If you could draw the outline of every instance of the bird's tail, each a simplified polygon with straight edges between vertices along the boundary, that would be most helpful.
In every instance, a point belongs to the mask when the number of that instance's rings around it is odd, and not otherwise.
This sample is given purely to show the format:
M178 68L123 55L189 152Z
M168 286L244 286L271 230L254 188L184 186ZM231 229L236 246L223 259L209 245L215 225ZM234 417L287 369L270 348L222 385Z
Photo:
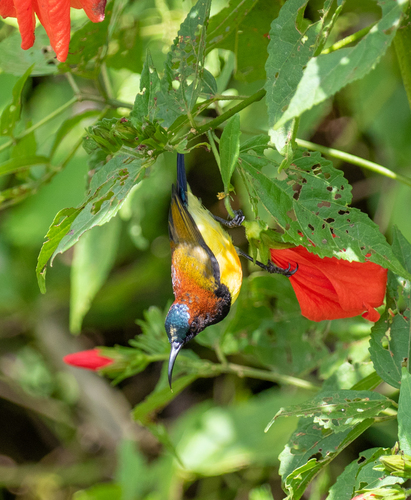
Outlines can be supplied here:
M178 153L177 156L177 192L182 201L184 205L187 205L187 183L185 167L185 162L183 154Z

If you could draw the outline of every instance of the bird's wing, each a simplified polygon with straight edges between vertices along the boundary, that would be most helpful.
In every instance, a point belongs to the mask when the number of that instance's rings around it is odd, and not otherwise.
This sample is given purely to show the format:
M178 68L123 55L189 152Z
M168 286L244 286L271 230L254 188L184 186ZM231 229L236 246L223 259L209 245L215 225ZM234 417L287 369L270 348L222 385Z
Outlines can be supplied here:
M172 254L173 268L173 275L184 275L186 280L190 281L203 289L214 290L217 288L220 282L220 270L218 262L213 253L205 242L199 230L192 217L184 205L175 188L173 187L172 197L169 218L169 231ZM185 288L189 283L184 283ZM174 283L178 286L180 283Z

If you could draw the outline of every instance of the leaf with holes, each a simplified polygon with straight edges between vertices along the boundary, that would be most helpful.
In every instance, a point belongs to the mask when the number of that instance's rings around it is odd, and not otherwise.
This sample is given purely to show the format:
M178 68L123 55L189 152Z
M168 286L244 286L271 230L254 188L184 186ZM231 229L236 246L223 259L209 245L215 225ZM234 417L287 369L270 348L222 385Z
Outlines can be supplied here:
M331 430L326 431L320 426L311 420L304 419L299 421L298 427L291 437L285 448L279 457L281 463L279 471L282 478L284 491L288 494L287 500L299 500L312 479L338 455L342 451L372 425L375 420L371 419L365 420L359 424L348 429L343 432L335 434Z
M269 213L273 216L284 231L283 240L292 244L310 247L310 251L323 257L337 257L344 260L361 262L370 261L389 269L401 276L411 277L401 264L375 223L359 210L348 206L351 200L351 187L343 176L342 172L335 169L331 162L321 157L320 153L297 150L291 167L272 177L268 177L260 171L265 164L273 170L277 166L264 157L248 154L240 154L241 167L250 189L261 201Z
M157 99L156 95L160 88L160 80L152 60L150 53L147 53L146 59L144 64L140 82L140 92L136 96L133 109L129 115L134 126L137 126L146 120L153 121L157 110Z
M365 488L370 489L398 483L402 483L406 480L395 476L386 475L384 471L374 469L380 465L379 457L391 456L391 449L377 448L371 448L361 453L358 459L351 462L338 477L336 482L331 488L326 500L349 500L354 497L357 491Z
M393 402L389 399L377 393L369 391L340 390L339 392L325 391L311 400L300 405L280 409L269 424L270 427L278 417L296 416L306 418L313 417L315 423L317 423L325 429L332 429L335 433L343 432L366 419L378 416L382 411L391 406Z
M278 17L272 22L269 35L268 56L266 67L267 78L265 86L267 93L266 100L269 118L270 136L277 149L281 154L285 154L285 147L290 138L291 128L291 123L279 130L274 130L273 126L278 122L291 100L303 75L304 68L313 56L317 46L320 42L324 43L324 23L332 4L332 1L326 1L321 12L322 17L319 21L306 27L302 15L308 0L288 0L282 7ZM337 16L341 9L339 8L336 13Z
M410 356L411 331L410 324L411 307L410 290L410 282L389 272L388 279L387 309L380 319L373 327L370 342L370 355L376 371L383 380L394 387L400 388L401 382L401 369L404 363L409 364ZM411 273L411 245L396 227L394 227L392 248L394 253L407 271Z
M113 158L96 172L92 178L86 199L77 209L66 209L58 213L47 235L48 241L43 245L38 259L37 274L41 290L44 292L45 266L51 254L50 266L58 253L63 253L74 245L84 232L97 225L103 225L116 215L133 187L143 179L144 169L153 163L153 159L135 159L122 155ZM63 226L60 220L62 215L66 217Z
M349 83L363 77L372 70L389 47L400 24L400 20L404 10L409 3L405 0L386 0L378 2L382 10L381 20L372 28L368 34L353 47L345 48L313 58L309 61L287 110L277 122L275 126L277 128L333 95Z
M206 28L210 13L211 0L199 0L196 5L192 8L181 26L177 36L166 59L164 75L161 81L161 92L157 92L157 118L163 121L163 126L168 127L181 115L192 115L190 114L205 86L208 93L211 84L210 80L211 74L207 73L204 81L204 66L206 35Z

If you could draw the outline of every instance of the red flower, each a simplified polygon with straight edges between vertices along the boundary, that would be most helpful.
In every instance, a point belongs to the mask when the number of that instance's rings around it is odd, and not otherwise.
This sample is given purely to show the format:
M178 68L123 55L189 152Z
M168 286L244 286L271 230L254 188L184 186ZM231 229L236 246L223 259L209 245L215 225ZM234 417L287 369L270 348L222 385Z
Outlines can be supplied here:
M363 263L346 261L335 258L320 257L307 251L305 247L299 246L294 248L270 250L272 261L279 267L286 268L290 262L292 269L298 264L299 268L296 273L291 276L290 280L300 305L302 314L310 320L317 321L353 317L361 314L365 318L374 322L378 321L380 315L374 308L378 307L383 304L387 279L387 270L376 264L368 262Z
M114 361L113 359L100 355L98 349L91 349L67 355L62 360L67 364L78 367L95 371L101 368L113 363Z
M60 62L64 62L67 57L69 47L70 35L70 6L79 9L83 8L89 19L93 22L100 22L104 20L104 11L107 0L0 0L0 14L3 18L12 17L16 17L18 22L20 32L22 39L21 49L29 49L34 44L35 13L45 29L49 37L52 48L56 52L57 58Z

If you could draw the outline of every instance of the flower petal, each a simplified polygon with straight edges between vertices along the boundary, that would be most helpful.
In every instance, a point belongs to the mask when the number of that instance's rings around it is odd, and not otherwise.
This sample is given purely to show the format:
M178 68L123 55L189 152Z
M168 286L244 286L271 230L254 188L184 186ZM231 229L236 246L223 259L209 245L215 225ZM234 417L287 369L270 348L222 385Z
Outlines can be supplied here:
M78 367L95 371L114 362L114 360L110 358L100 355L98 349L93 349L89 350L82 351L67 355L62 360L67 364Z
M387 270L373 263L350 262L334 258L322 258L307 251L304 246L287 249L271 249L272 260L280 267L287 267L290 262L292 268L298 263L299 269L290 279L300 305L302 314L310 320L317 321L357 316L361 314L367 319L374 322L379 320L379 314L374 308L380 306L384 301L387 276Z
M35 37L34 38L35 20L34 11L32 3L32 0L20 0L15 3L15 7L16 15L22 40L21 48L25 50L29 48L33 45Z
M16 17L16 11L15 9L13 0L1 0L0 3L0 14L3 18L12 17Z
M104 20L105 15L104 13L107 0L80 0L82 6L85 12L89 19L93 22L100 22Z
M37 0L37 4L39 9L37 12L40 20L44 27L50 39L51 46L56 53L57 58L60 62L64 62L66 60L68 53L70 38L70 0Z

